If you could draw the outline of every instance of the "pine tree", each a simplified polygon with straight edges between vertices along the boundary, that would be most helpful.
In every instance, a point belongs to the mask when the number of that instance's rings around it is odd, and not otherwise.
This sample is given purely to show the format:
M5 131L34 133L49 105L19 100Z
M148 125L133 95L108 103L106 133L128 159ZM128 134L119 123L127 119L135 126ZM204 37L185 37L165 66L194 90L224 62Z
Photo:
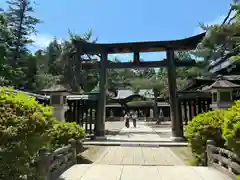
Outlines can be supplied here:
M11 46L11 42L12 38L11 34L7 26L7 21L5 16L1 13L0 16L0 86L4 86L8 84L9 82L8 80L11 73L10 67L8 66L6 62L7 62L7 57L9 50Z
M8 21L8 26L10 30L14 37L14 47L12 50L12 57L10 57L10 63L14 66L18 64L18 62L22 55L24 55L27 51L27 45L33 42L30 38L30 35L37 32L36 31L35 27L40 21L40 20L32 16L32 13L34 13L33 4L30 0L9 0L6 2L8 5L8 7L5 13L6 16Z

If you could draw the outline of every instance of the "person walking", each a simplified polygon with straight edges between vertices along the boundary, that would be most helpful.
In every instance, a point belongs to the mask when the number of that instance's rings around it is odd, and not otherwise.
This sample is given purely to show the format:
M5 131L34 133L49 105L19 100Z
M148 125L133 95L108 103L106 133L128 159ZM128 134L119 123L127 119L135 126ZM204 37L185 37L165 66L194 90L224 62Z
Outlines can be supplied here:
M125 127L129 128L129 118L130 118L128 113L126 111L124 118L125 123Z
M133 125L136 129L136 123L138 115L137 116L137 111L136 111L132 113L132 117Z

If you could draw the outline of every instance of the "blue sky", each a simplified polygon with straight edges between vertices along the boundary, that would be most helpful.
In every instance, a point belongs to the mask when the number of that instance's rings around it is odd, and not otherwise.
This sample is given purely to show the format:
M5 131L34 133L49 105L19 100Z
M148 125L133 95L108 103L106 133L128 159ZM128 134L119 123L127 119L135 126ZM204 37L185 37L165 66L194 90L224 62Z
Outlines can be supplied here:
M59 39L68 39L68 28L75 33L82 34L92 28L94 37L98 37L98 42L106 43L115 42L146 41L169 40L182 38L200 33L199 23L215 24L221 22L228 11L231 0L203 0L199 1L193 0L177 0L173 1L153 0L67 0L36 0L37 4L36 8L35 16L41 19L44 22L37 26L38 35L33 37L35 41L35 48L44 48L55 35ZM154 60L161 59L166 55L158 53L148 53L141 56L146 60ZM115 55L123 61L129 60L131 56L127 54L125 55ZM0 7L4 7L4 0L0 0Z

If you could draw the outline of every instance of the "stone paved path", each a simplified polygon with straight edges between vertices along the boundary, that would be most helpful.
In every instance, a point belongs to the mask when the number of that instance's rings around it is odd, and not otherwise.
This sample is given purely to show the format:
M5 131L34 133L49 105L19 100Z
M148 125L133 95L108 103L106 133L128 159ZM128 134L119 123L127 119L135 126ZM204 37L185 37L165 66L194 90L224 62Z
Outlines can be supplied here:
M61 175L60 180L102 180L100 179L109 180L180 180L178 179L185 180L231 180L226 175L212 168L204 167L194 167L185 165L183 161L168 147L160 147L156 146L156 142L172 142L169 136L160 137L159 134L169 134L170 129L166 127L161 129L159 133L144 122L138 122L137 128L129 127L131 128L123 128L118 135L108 137L105 141L126 142L118 144L121 146L108 146L105 150L97 159L93 164L86 164L76 165L67 170ZM147 146L143 143L148 143ZM160 133L165 132L167 133Z
M146 165L150 166L163 165L184 165L184 162L178 157L174 154L170 148L166 147L153 148L145 147L123 147L120 146L116 147L108 147L105 151L95 162L97 164L121 165Z
M155 130L146 124L146 122L142 121L138 122L137 123L137 128L132 127L132 123L130 126L130 128L125 128L127 127L122 128L118 135L108 137L108 140L118 141L137 142L169 142L171 141L170 136L171 134L167 135L169 136L160 137L155 131ZM171 128L170 127L168 128L162 129L163 132L171 132Z
M203 167L181 166L142 166L120 165L111 165L93 164L91 165L76 165L72 167L66 171L61 176L59 180L232 180L229 177L217 170L212 168Z

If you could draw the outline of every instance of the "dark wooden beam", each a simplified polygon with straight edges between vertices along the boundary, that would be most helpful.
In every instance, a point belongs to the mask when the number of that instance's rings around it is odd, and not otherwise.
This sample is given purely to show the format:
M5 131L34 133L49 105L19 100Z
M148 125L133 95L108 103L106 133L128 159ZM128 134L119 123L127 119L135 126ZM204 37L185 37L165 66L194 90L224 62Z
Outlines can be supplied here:
M108 61L104 64L105 68L110 69L117 69L130 68L134 69L134 68L138 69L139 68L151 68L166 67L168 66L168 62L167 60L163 60L161 61L149 61L136 63L130 62L122 62L116 63ZM176 60L175 62L175 66L178 67L190 67L195 65L196 64L195 60ZM93 69L97 69L101 67L100 62L92 62L94 63L88 62L84 62L83 64L82 62L82 67L88 69L86 68Z
M73 42L78 49L83 53L90 54L99 54L103 52L107 52L109 54L129 53L136 52L161 52L165 51L170 48L177 51L183 51L195 49L198 43L202 40L205 35L205 33L201 33L201 34L194 36L182 39L177 40L161 41L154 41L138 42L118 43L103 44L97 43L89 43L85 41L76 41L78 40L73 41Z

